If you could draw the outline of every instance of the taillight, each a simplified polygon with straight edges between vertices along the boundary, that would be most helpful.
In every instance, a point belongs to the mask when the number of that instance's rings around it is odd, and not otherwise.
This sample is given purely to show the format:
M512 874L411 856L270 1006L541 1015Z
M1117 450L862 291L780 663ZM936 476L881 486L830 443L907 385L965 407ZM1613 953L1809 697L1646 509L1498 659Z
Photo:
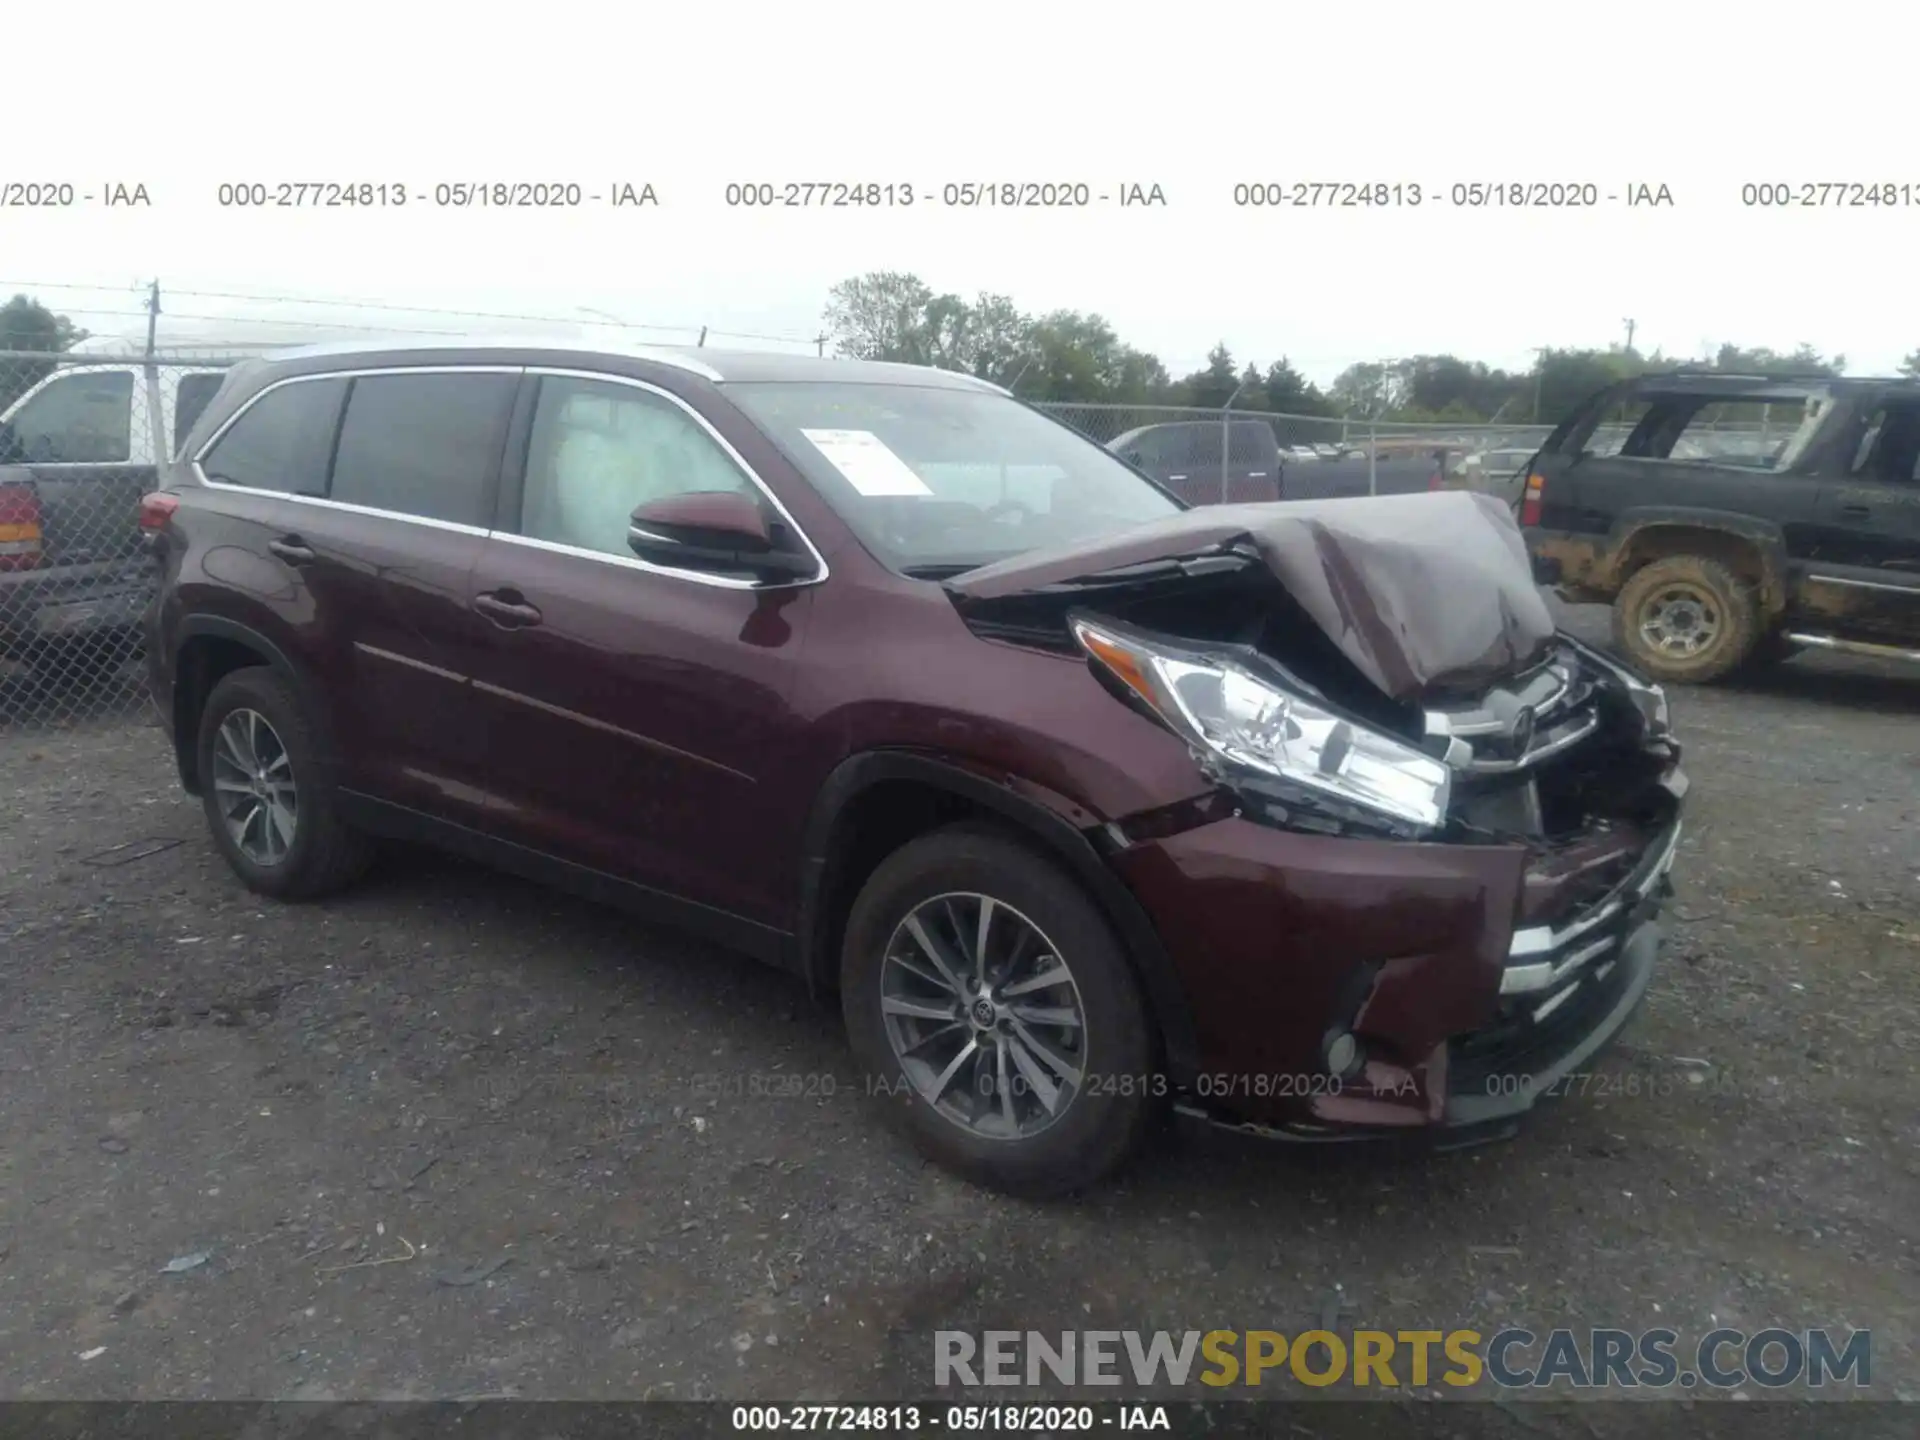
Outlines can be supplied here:
M1544 477L1536 471L1529 474L1526 482L1519 519L1522 526L1536 526L1541 523L1544 483Z
M0 571L18 571L36 569L41 564L43 540L41 505L37 491L30 483L0 483Z
M142 497L139 509L138 524L143 536L152 536L163 530L180 504L177 495L155 491Z

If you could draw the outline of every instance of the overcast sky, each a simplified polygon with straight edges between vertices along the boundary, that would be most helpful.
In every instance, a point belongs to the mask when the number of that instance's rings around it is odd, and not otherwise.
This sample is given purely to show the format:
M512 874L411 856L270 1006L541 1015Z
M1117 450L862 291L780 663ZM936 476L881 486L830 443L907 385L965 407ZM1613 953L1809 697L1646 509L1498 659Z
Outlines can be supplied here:
M1854 373L1890 370L1920 339L1908 275L1920 234L1920 169L1910 109L1913 23L1896 4L1844 6L1769 22L1746 4L1612 4L1600 12L1490 0L1322 8L1219 4L1176 10L1056 3L645 6L551 1L521 12L385 4L198 5L184 9L17 6L9 21L5 182L146 185L150 209L0 209L0 289L30 291L96 330L140 331L137 286L159 277L171 336L234 314L425 329L466 329L469 319L222 299L240 294L645 323L685 340L699 328L799 340L816 333L831 284L871 268L912 270L940 291L1006 293L1026 310L1095 310L1179 374L1223 339L1242 362L1286 357L1321 382L1356 360L1443 351L1524 369L1533 347L1634 342L1689 356L1724 341L1844 352ZM944 184L1003 180L1160 185L1165 208L960 212L937 203ZM653 184L659 208L502 211L433 208L436 184L490 180ZM905 182L923 197L909 209L745 211L725 204L728 181ZM412 192L403 209L241 211L218 204L222 182L384 181ZM1418 209L1237 209L1235 183L1325 181L1420 185ZM1905 208L1748 208L1742 183L1905 184ZM1464 209L1449 203L1454 185L1506 181L1594 184L1601 205L1571 210ZM1671 189L1672 207L1636 209L1605 198L1642 183Z

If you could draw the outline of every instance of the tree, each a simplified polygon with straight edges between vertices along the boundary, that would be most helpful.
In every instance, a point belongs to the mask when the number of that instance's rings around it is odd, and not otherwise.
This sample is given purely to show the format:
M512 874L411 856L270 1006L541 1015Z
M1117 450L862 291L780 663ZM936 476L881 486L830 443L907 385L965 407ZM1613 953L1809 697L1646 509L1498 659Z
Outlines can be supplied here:
M60 353L87 336L87 332L25 294L17 294L0 308L0 352ZM54 369L51 361L0 359L0 409L4 409Z
M1197 408L1222 409L1234 395L1241 383L1241 375L1227 346L1222 341L1209 352L1207 366L1178 381L1179 403Z
M1167 373L1156 358L1125 345L1102 316L1071 311L1055 311L1036 320L1028 334L1027 375L1019 387L1021 397L1040 401L1130 404L1148 403L1165 390Z
M928 309L935 298L930 288L916 276L905 272L882 271L849 279L832 286L824 319L840 355L860 359L929 364L930 332Z
M1770 375L1781 374L1808 374L1838 376L1844 373L1846 361L1842 354L1828 358L1809 345L1803 343L1784 355L1767 347L1742 347L1728 343L1720 346L1713 360L1713 368L1734 373Z
M1261 382L1266 408L1277 414L1301 416L1332 416L1334 408L1323 393L1294 369L1286 358L1282 357L1269 366Z
M1389 365L1383 362L1359 362L1350 366L1337 377L1329 395L1339 413L1357 418L1386 418L1401 409L1406 402L1407 388L1404 364Z
M1920 348L1908 353L1899 366L1899 373L1907 378L1920 379Z

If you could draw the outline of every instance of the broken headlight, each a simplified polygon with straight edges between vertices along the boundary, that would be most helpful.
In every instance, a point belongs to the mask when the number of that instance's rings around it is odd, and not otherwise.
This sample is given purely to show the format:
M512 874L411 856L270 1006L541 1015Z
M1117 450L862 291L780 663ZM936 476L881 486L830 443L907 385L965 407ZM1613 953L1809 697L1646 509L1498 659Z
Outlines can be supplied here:
M1437 827L1446 819L1452 770L1442 761L1343 716L1225 657L1177 649L1097 621L1074 619L1073 636L1092 661L1201 752L1231 769L1280 778L1318 793L1419 827Z

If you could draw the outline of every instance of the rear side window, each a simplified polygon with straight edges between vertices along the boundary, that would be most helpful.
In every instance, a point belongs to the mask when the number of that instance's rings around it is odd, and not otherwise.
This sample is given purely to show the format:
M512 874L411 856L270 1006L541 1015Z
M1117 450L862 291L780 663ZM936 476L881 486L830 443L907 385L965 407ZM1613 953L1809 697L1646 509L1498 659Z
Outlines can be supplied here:
M226 378L224 373L192 373L180 376L175 391L172 442L172 452L177 453L181 445Z
M330 498L342 502L475 527L487 526L491 513L491 494L519 376L512 374L471 372L365 376L353 380L334 461Z
M325 493L327 457L348 382L338 378L295 381L265 391L236 418L201 460L201 470L215 483L271 492L318 496Z

